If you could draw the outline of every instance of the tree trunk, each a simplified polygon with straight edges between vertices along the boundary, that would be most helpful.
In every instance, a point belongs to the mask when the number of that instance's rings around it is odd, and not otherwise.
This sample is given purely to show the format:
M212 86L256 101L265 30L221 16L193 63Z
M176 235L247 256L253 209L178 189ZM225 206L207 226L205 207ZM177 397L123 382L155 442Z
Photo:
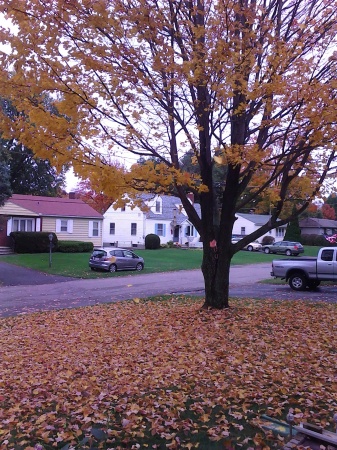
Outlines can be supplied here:
M231 257L230 249L221 249L221 251L216 247L210 247L208 243L205 243L204 246L202 266L202 270L204 278L205 288L205 300L203 308L207 308L220 309L229 308L229 276Z

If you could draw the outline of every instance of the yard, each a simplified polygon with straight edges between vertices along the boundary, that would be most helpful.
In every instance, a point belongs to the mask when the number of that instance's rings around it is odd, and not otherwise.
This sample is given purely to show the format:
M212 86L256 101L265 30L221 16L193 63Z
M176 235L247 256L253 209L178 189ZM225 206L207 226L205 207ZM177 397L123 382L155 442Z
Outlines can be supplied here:
M285 442L283 437L264 431L261 425L261 415L265 414L284 421L289 410L293 406L296 422L307 421L333 430L332 418L337 409L337 355L336 340L337 304L317 304L306 302L231 300L231 309L223 311L203 311L200 300L178 297L165 299L135 300L114 304L28 315L0 320L0 343L2 354L0 369L0 443L2 449L84 449L88 448L121 449L281 449Z
M89 269L88 264L90 253L61 253L57 252L52 254L52 267L49 269L49 254L20 254L4 256L0 256L0 261L6 262L42 271L46 273L81 278L104 278L114 276L125 276L126 272L119 272L111 274L106 272L94 272ZM160 249L156 250L136 250L134 251L145 259L145 270L139 273L145 273L164 272L168 271L198 269L201 267L202 255L202 250L196 249ZM259 252L241 251L234 255L232 262L233 265L251 264L267 262L271 262L273 259L284 258L284 256L278 255L269 255ZM319 248L306 246L304 256L316 256ZM131 272L136 276L139 272Z
M288 438L263 429L262 416L266 414L284 422L289 409L293 407L296 423L305 421L334 430L333 416L337 409L337 304L290 301L259 301L231 299L231 308L223 311L201 311L202 299L177 296L126 301L89 307L23 315L0 320L0 344L2 360L0 367L0 448L17 450L148 449L253 450L281 449ZM48 255L12 255L0 259L52 273L82 277L93 276L107 277L121 274L93 273L87 267L89 254L52 254L52 269L48 268ZM147 272L200 268L202 252L198 250L163 249L155 251L136 251L145 259ZM277 256L243 251L234 256L233 264L269 262ZM306 249L305 254L317 255L317 248Z

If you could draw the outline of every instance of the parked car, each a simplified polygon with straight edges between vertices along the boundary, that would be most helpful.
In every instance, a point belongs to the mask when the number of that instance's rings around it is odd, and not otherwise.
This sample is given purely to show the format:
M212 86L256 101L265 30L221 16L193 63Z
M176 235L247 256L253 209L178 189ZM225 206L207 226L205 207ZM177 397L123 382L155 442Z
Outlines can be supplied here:
M236 234L233 234L231 240L232 243L236 243L244 237L244 236Z
M299 255L299 254L304 252L304 248L301 243L297 242L285 241L280 241L272 244L264 245L262 247L262 251L267 254L272 253L284 254L288 256L294 255L295 256Z
M243 248L244 250L253 251L260 251L262 247L262 243L261 245L258 241L254 241L248 244Z
M130 250L121 248L110 248L95 248L92 253L89 260L89 266L92 270L101 269L112 272L116 272L118 270L135 270L139 271L143 270L144 266L144 259L136 254Z

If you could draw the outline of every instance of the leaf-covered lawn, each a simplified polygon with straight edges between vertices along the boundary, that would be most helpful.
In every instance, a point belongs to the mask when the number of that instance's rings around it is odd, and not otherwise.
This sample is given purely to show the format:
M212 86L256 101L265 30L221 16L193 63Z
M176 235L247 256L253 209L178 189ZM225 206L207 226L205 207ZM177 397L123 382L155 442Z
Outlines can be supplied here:
M332 417L337 408L337 305L294 302L231 300L232 308L224 311L205 311L200 309L203 301L180 298L154 302L136 300L122 303L9 318L0 320L1 363L0 368L0 448L28 449L40 443L45 449L102 447L111 449L178 448L221 449L236 445L240 448L282 448L282 438L265 435L258 422L262 413L284 420L290 407L294 408L297 421L306 420L333 429Z

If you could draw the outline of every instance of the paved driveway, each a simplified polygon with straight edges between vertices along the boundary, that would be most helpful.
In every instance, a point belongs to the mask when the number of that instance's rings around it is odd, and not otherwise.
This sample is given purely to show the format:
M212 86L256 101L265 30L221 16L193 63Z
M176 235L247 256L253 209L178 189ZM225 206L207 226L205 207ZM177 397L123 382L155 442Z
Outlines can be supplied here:
M0 287L5 286L36 285L51 284L73 280L73 278L44 274L44 273L34 270L10 264L4 262L0 262Z
M84 280L46 275L8 264L7 279L2 268L4 263L0 263L0 280L4 279L6 283L13 283L16 276L25 274L20 283L24 279L27 284L0 286L0 317L65 308L71 308L138 298L160 295L171 295L182 294L204 296L204 286L202 274L200 270L147 274L137 274L137 277L127 272L125 277L111 277L104 279L88 279ZM305 299L317 301L332 301L337 302L337 287L331 286L323 286L315 291L296 292L291 290L288 285L273 285L257 283L258 281L270 278L270 264L255 264L257 265L232 266L230 274L230 296L245 298L267 298L283 300L298 299Z

